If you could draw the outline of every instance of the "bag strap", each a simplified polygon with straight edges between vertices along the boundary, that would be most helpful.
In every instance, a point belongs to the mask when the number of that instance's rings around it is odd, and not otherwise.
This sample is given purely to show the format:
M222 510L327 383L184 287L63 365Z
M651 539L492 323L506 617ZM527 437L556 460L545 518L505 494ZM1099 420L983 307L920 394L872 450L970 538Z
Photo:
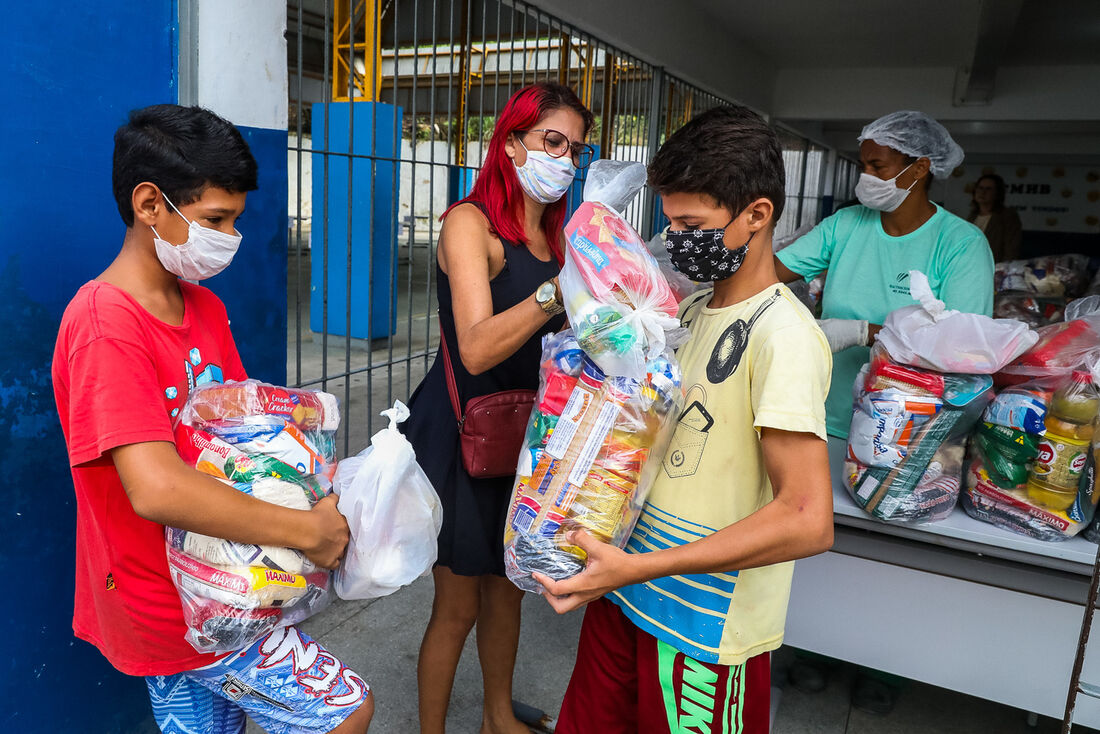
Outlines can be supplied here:
M440 322L440 347L444 360L446 382L452 409L461 431L464 421L464 416L460 410L457 392L457 387L445 334L443 330L442 322Z

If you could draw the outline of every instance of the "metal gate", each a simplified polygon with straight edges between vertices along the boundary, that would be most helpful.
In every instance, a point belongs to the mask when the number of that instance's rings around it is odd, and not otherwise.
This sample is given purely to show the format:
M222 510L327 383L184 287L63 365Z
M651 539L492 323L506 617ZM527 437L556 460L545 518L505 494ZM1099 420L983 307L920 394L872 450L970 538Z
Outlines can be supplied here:
M727 102L524 3L494 0L288 0L288 62L290 68L288 310L288 380L295 385L321 388L339 395L345 413L339 439L345 455L363 448L379 425L378 413L398 399L406 401L429 367L438 344L435 292L435 249L443 210L467 192L482 162L498 111L516 88L541 80L569 84L597 118L588 142L598 147L598 157L645 162L666 137L697 113ZM792 231L803 221L816 221L825 182L825 148L781 129L788 166L788 211L779 227ZM647 238L660 222L652 196L646 193L625 212L633 225Z

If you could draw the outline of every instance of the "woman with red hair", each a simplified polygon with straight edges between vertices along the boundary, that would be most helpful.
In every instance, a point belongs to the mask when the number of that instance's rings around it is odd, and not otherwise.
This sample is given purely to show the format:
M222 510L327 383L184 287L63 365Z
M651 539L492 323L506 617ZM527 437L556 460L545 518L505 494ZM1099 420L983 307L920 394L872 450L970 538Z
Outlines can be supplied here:
M449 354L460 406L475 397L508 390L537 388L542 335L562 329L564 318L557 278L564 251L563 225L567 211L565 196L577 169L588 165L593 149L584 142L594 118L569 88L555 84L537 84L520 89L508 100L496 124L486 159L470 194L445 212L437 252L437 288L442 336ZM421 646L418 667L420 725L422 734L443 733L455 672L466 638L475 624L484 685L482 734L527 734L512 712L512 677L518 641L522 593L504 575L502 540L513 478L472 478L462 463L457 424L448 391L443 349L410 400L411 416L404 428L422 467L440 496L443 509L432 614Z

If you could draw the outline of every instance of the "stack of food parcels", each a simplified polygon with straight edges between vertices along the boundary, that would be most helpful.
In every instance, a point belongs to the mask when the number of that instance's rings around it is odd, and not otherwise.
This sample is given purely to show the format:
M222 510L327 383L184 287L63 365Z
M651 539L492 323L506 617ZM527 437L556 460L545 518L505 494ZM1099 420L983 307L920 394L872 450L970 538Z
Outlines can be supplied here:
M643 165L601 160L593 164L585 190L585 200L566 225L567 253L560 281L571 329L544 338L539 388L519 460L505 533L505 564L508 577L521 589L538 591L531 573L537 571L559 580L583 571L586 557L581 549L564 541L567 530L582 527L598 539L622 547L630 535L662 459L684 401L680 370L672 351L687 334L679 325L676 300L643 240L619 214L646 179Z
M259 499L294 509L307 510L330 491L335 467L334 435L341 421L336 396L321 392L290 389L250 380L223 384L206 384L194 388L178 417L175 442L185 463ZM234 542L170 527L165 530L170 573L182 599L188 641L200 652L222 652L242 649L277 627L299 622L324 607L330 598L330 572L317 567L299 550Z
M1090 368L1100 355L1100 320L1085 318L1041 328L1037 344L996 376L1002 389L986 411L972 438L963 507L971 516L1041 540L1061 540L1075 535L1093 519L1096 504L1095 463L1098 441L1096 430L1100 399Z
M1079 254L1066 254L1023 260L1011 261L997 264L995 274L994 317L1020 319L1034 328L1062 321L1064 308L1067 302L1084 294L1089 282L1089 258Z
M911 293L922 305L899 309L888 315L868 365L860 373L853 388L854 407L843 474L844 485L855 502L872 516L888 522L917 523L940 520L952 511L959 497L967 436L993 396L991 376L1034 343L1036 336L1023 323L946 310L943 303L935 299L923 273L911 271Z

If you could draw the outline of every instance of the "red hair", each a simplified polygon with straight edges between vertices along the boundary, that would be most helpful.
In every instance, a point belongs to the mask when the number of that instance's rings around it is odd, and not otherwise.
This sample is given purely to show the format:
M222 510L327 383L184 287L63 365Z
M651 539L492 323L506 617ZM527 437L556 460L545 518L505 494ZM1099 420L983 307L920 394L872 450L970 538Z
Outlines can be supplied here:
M539 120L554 110L565 108L575 110L583 119L585 136L589 132L594 120L593 116L571 89L560 84L538 83L520 89L508 99L495 125L484 163L470 193L443 213L441 220L457 205L468 202L475 202L489 221L491 231L501 239L520 245L529 244L524 228L524 197L513 162L503 148L512 132L533 128ZM564 262L564 254L561 250L559 235L564 225L568 205L567 196L545 207L541 222L549 246L559 264Z

